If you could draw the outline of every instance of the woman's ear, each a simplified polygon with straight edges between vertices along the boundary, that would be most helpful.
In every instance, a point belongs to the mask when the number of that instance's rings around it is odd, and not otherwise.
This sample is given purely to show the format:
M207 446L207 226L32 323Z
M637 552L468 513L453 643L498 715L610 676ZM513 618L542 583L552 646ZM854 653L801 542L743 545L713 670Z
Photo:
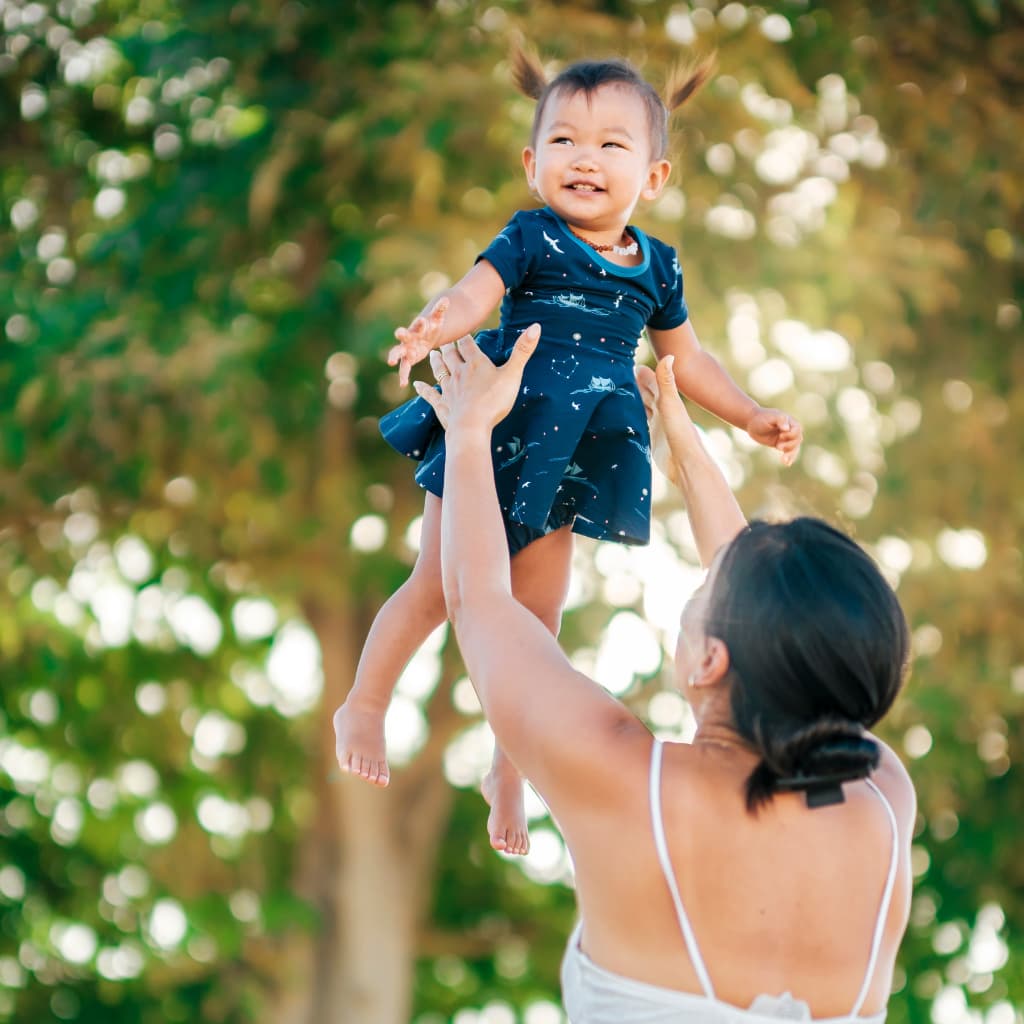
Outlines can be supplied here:
M722 681L729 671L730 665L730 658L727 646L722 640L716 637L710 636L704 639L704 649L698 666L690 680L690 684L695 687L712 686Z

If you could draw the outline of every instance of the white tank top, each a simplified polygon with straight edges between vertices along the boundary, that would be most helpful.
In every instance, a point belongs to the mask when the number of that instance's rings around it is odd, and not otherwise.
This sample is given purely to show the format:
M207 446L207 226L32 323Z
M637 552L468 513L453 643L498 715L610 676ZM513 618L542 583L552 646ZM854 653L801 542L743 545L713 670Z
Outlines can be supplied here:
M887 1011L863 1017L859 1016L873 978L895 882L898 863L898 838L895 814L885 796L871 780L865 781L885 807L893 833L889 869L872 938L866 971L861 988L848 1016L812 1019L808 1004L786 993L778 996L761 995L746 1009L718 1000L675 881L665 837L661 806L662 742L656 739L653 743L650 772L650 802L652 825L658 858L675 907L680 929L704 994L686 993L633 980L598 966L580 948L581 922L577 925L569 941L561 971L563 1000L570 1024L755 1024L784 1021L815 1021L819 1024L883 1024Z

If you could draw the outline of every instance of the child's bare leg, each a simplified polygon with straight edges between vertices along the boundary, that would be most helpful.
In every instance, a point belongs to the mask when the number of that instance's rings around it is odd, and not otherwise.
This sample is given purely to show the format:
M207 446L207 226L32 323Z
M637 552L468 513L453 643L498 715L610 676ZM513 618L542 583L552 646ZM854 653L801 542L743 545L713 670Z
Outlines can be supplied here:
M527 608L535 614L554 635L558 634L570 578L573 543L570 527L564 527L533 542L516 554L511 561L513 595ZM527 854L529 847L528 827L525 813L522 778L500 746L496 744L491 768L482 783L482 793L491 808L488 818L488 831L493 849L512 854Z
M384 731L385 714L398 679L409 658L446 617L440 571L440 499L428 492L425 500L419 557L409 578L380 609L369 632L359 661L353 686L342 706L335 712L336 752L340 768L379 786L387 786L389 778Z

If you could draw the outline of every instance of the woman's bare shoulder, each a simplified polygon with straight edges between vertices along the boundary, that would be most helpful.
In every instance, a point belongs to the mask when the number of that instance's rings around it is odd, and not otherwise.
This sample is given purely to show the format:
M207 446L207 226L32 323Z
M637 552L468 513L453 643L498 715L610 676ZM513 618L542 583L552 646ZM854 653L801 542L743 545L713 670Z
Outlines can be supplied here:
M916 795L910 775L902 761L892 748L876 736L871 736L879 745L881 753L879 765L872 775L872 779L892 805L902 829L909 835L913 830L917 809Z

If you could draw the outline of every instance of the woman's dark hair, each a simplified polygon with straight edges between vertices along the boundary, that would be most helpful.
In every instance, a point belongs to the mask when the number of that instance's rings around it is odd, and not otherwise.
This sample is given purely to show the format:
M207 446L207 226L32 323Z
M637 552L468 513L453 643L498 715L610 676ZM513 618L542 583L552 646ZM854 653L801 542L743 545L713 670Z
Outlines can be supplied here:
M513 75L518 90L537 101L531 135L531 146L535 146L546 103L553 93L564 92L571 96L581 92L589 98L598 88L607 85L617 85L633 89L644 102L647 113L652 161L663 158L668 151L668 124L670 113L680 107L703 86L714 72L715 56L704 57L692 64L678 67L672 72L666 85L664 100L657 92L628 61L617 59L577 62L566 68L549 82L537 55L518 47L512 53Z
M863 733L887 712L901 687L907 665L909 642L907 623L895 594L869 556L850 538L819 519L803 517L784 523L753 522L733 540L723 556L709 599L703 631L724 641L730 657L731 708L734 726L762 757L747 781L746 802L752 812L782 788L802 788L800 780L846 781L866 776L879 762L878 744Z

